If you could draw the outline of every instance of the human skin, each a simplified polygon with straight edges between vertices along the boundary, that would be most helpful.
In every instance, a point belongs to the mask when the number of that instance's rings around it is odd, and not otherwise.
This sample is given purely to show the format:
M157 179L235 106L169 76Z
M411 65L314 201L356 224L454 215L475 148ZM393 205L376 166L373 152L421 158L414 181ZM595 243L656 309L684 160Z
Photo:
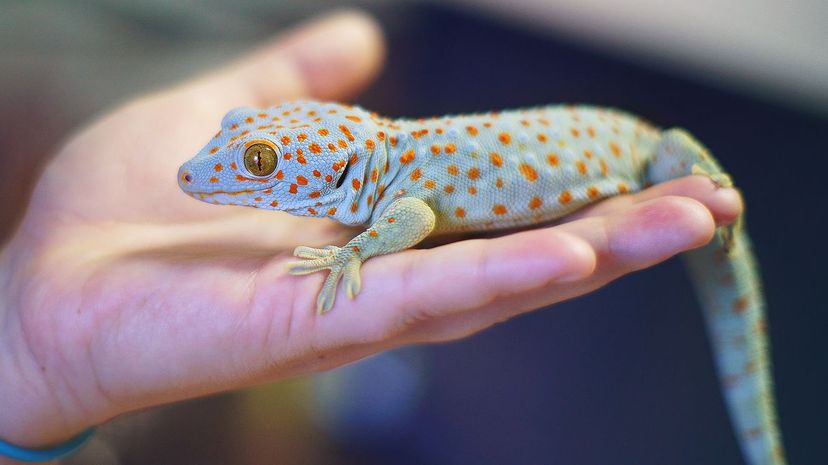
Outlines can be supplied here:
M716 224L730 223L742 212L741 196L733 189L719 189L699 175L658 185L639 193L613 198L580 212L563 224L486 239L465 240L432 248L373 258L363 266L363 291L355 301L339 296L335 310L320 317L315 310L315 297L324 275L289 276L283 269L296 245L340 243L354 232L329 221L258 210L203 204L179 192L175 172L216 130L225 111L237 106L265 106L291 98L345 99L370 81L383 59L381 32L369 17L344 11L301 26L239 61L182 85L134 100L109 113L69 139L42 173L20 226L0 254L0 438L22 446L38 447L61 442L85 429L134 410L325 370L396 346L460 339L517 315L588 293L627 273L653 265L711 240Z

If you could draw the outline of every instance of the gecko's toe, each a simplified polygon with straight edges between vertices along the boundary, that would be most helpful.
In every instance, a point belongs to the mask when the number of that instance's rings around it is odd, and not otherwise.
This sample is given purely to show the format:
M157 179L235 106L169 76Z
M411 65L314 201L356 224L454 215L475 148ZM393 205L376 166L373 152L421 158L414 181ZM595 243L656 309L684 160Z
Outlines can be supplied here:
M328 257L334 255L338 247L334 246L328 246L321 248L315 248L303 246L299 246L294 250L293 255L297 257L297 258L312 259Z
M343 285L349 299L354 299L359 294L361 287L361 278L360 274L361 262L358 258L352 259L345 265L343 279Z

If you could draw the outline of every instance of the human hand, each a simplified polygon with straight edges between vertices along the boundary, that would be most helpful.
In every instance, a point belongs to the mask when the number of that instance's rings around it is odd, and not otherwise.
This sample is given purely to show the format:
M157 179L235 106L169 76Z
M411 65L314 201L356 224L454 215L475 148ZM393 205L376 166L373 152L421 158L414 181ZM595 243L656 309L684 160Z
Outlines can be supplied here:
M137 409L327 369L399 345L461 338L517 314L587 293L624 274L657 263L677 253L706 243L712 236L715 222L731 222L742 208L736 191L716 188L705 178L690 177L607 201L579 213L571 223L489 239L479 239L373 258L363 266L363 291L355 301L339 298L333 312L319 317L314 302L324 275L290 276L282 268L296 245L339 242L353 232L326 220L293 217L283 213L203 204L181 193L176 182L177 167L217 130L223 113L237 106L264 106L305 95L321 99L344 98L369 80L381 61L382 45L376 26L363 16L345 13L294 32L237 63L182 86L136 100L116 110L76 135L60 150L39 181L24 220L0 258L0 439L31 447L62 441L87 427Z

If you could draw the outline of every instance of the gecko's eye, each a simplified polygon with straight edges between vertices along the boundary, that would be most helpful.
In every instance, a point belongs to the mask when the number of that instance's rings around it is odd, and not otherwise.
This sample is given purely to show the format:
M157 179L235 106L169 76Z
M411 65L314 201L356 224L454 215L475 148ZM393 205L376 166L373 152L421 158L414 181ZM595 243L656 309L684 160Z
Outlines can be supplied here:
M253 175L259 177L271 175L275 170L277 157L274 149L268 145L263 143L256 143L246 149L243 157L245 168Z

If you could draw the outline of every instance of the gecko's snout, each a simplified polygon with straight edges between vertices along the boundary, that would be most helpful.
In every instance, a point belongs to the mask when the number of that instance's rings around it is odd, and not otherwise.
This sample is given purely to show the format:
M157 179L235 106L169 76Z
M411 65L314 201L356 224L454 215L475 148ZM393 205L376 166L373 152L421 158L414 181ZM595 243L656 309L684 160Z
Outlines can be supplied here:
M182 166L179 170L178 177L178 181L181 188L186 190L187 186L191 185L194 180L194 176L189 170Z

